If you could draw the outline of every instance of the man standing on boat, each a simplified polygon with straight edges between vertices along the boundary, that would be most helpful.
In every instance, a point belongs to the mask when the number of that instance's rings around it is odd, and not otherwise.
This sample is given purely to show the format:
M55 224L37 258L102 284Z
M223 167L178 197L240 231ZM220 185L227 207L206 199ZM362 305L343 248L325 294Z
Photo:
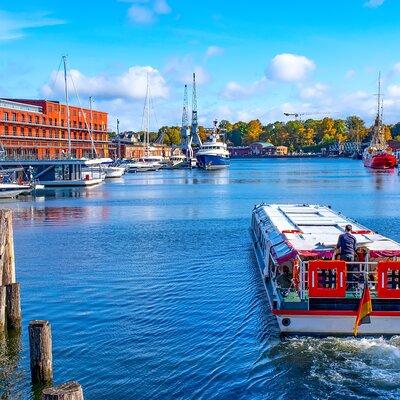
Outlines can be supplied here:
M354 261L356 253L357 248L357 244L356 239L351 233L352 227L349 223L345 228L345 233L339 235L338 242L336 248L340 253L340 259L349 262ZM357 266L353 264L348 264L347 268L348 274L348 282L350 283L349 287L356 287L357 275L353 273L357 271Z
M339 235L338 242L336 247L340 252L340 259L346 261L354 261L355 256L356 252L356 239L351 233L352 227L349 223L345 228L345 233Z

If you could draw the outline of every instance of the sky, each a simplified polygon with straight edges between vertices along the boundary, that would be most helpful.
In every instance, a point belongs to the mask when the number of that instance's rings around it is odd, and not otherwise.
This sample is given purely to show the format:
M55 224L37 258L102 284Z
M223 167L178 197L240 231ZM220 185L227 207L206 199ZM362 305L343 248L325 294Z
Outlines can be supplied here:
M250 1L206 0L197 1L169 0L68 0L18 0L0 0L0 98L43 98L63 101L62 73L58 73L61 56L67 54L71 103L87 106L89 96L93 96L95 108L109 113L109 128L114 131L117 117L122 130L141 130L147 77L149 77L152 99L151 129L155 130L164 125L181 125L183 89L185 82L191 87L191 73L196 72L199 122L209 128L214 118L235 121L259 118L264 124L286 119L284 112L306 113L302 118L330 116L340 119L355 113L371 123L375 113L378 74L381 70L384 105L383 114L386 124L400 121L400 51L398 46L400 34L400 0L254 0Z

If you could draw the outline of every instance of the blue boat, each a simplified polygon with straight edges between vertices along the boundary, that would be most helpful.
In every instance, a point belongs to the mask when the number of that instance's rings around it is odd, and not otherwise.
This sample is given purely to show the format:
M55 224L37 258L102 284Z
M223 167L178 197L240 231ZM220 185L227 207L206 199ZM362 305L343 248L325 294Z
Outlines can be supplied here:
M221 138L222 134L219 133L217 126L217 122L215 119L214 124L214 128L212 134L209 135L206 142L204 142L196 154L197 164L198 162L198 167L207 170L212 170L226 168L229 166L229 152L227 148L227 144Z

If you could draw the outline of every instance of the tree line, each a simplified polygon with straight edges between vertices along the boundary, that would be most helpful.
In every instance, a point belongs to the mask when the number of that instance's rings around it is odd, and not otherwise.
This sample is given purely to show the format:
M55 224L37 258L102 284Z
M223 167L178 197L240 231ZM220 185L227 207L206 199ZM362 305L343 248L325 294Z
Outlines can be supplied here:
M373 126L366 126L365 121L357 116L353 115L343 119L335 119L328 117L321 119L294 120L286 122L278 121L264 125L257 119L246 122L241 121L233 123L227 120L221 120L218 126L221 132L225 132L226 140L230 146L245 146L258 141L269 142L276 146L282 145L288 147L290 151L295 151L301 149L309 149L327 146L334 143L342 143L348 141L357 142L368 141L371 136ZM150 133L150 140L154 142L162 133L164 137L164 143L170 145L178 145L180 142L180 126L164 126L157 132ZM393 125L383 125L385 136L387 140L394 138L400 140L400 122ZM199 135L203 142L207 136L207 132L204 126L199 126Z

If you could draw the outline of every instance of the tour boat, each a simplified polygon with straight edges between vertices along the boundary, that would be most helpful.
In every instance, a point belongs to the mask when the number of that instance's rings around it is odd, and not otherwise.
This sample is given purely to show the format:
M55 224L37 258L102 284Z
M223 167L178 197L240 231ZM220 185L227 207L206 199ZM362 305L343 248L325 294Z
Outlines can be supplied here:
M369 146L363 151L363 162L365 167L373 169L383 170L394 169L397 165L397 157L392 153L392 149L387 145L384 132L384 128L382 125L382 109L380 97L380 93L381 85L379 76L378 87L378 109L372 133L372 138Z
M229 152L227 149L227 144L220 138L221 136L218 131L217 125L217 121L215 119L214 124L214 128L212 134L208 136L207 141L202 144L196 155L197 162L199 167L206 170L213 170L218 169L225 168L229 166Z
M184 167L187 163L186 156L181 154L182 155L171 155L169 159L164 161L162 164L164 169L176 169Z
M297 205L263 204L254 206L250 230L257 261L272 312L276 317L280 331L284 334L311 335L347 335L352 334L364 292L368 289L373 309L368 316L369 320L359 326L359 334L364 335L391 335L400 334L400 244L359 224L326 206L301 204ZM346 224L351 224L353 229L352 233L357 240L357 257L353 263L335 259L335 248L340 234L344 233Z

